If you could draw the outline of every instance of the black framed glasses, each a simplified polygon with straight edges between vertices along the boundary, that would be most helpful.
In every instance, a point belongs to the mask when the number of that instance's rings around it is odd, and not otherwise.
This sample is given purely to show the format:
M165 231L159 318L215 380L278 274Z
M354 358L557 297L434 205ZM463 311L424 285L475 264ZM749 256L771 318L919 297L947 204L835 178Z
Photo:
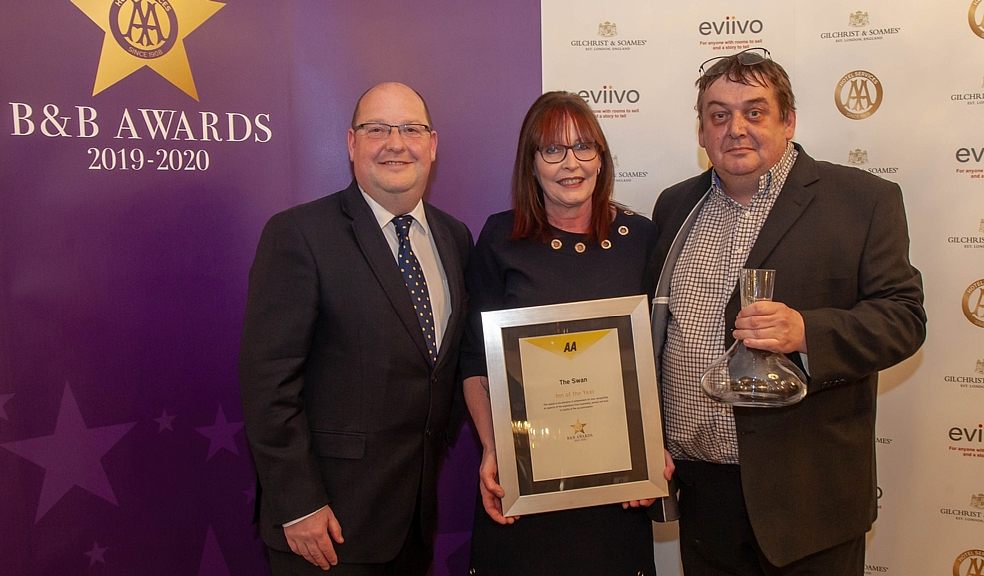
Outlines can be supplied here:
M396 128L401 136L408 139L419 139L430 133L431 129L428 125L411 123L406 124L394 125L376 122L360 123L352 128L356 130L362 130L369 139L384 139L389 137L393 129Z
M703 62L699 68L699 74L703 77L711 77L719 75L723 73L727 66L725 61L735 58L740 64L747 66L755 65L767 60L771 60L771 54L765 47L756 47L747 49L732 55L714 57Z
M585 162L595 159L598 155L598 145L594 142L579 142L572 145L552 144L538 148L541 158L547 163L554 164L562 162L566 157L569 150L573 152L575 158L580 161Z

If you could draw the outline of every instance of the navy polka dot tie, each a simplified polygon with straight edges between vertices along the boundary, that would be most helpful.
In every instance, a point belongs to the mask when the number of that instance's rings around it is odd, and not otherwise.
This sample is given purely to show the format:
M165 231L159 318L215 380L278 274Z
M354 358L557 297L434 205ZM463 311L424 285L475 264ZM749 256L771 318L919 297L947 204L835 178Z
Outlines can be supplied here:
M409 215L394 217L393 221L399 242L398 255L398 264L407 287L428 349L429 359L432 365L437 361L437 348L434 321L427 285L422 269L411 247L409 236L410 227L415 219Z

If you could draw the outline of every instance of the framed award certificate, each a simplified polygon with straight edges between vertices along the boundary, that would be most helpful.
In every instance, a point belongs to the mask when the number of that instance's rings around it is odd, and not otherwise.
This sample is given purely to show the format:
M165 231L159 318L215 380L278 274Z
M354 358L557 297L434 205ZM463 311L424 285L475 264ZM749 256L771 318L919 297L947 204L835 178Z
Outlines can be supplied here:
M503 513L509 516L668 496L664 475L663 438L647 299L643 295L482 313L499 481L504 488Z

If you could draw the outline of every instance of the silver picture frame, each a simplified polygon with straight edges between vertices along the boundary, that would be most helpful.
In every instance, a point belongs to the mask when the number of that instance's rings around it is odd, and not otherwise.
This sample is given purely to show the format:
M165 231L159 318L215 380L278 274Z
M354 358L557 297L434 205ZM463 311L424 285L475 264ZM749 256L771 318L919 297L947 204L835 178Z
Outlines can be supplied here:
M647 298L643 295L486 312L482 316L499 480L506 493L502 501L503 515L512 516L668 496L669 492L663 474L664 462L663 435Z

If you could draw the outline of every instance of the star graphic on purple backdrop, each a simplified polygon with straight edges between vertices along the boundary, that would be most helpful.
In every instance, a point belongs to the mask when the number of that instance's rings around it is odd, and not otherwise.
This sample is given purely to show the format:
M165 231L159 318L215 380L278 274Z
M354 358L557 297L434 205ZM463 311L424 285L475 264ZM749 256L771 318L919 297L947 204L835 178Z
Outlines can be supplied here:
M206 461L210 460L220 449L225 449L238 456L238 450L234 436L243 426L243 422L228 422L220 404L218 409L214 424L208 426L196 428L199 433L209 439L209 449Z
M0 419L8 420L7 414L4 408L4 406L8 400L14 396L14 394L0 394Z
M213 528L209 526L206 537L205 544L198 574L200 576L230 576L230 572L217 541Z
M158 424L159 427L158 432L162 432L165 430L173 431L173 422L176 416L168 414L166 409L164 409L161 416L154 419Z
M90 567L97 563L105 564L104 554L109 549L106 547L100 547L97 542L94 542L91 550L84 553L84 555L90 557Z
M100 459L136 424L130 423L93 428L86 426L70 387L66 384L53 434L24 440L19 440L0 444L3 448L44 468L45 472L35 522L39 521L73 486L77 486L115 505L118 503Z

